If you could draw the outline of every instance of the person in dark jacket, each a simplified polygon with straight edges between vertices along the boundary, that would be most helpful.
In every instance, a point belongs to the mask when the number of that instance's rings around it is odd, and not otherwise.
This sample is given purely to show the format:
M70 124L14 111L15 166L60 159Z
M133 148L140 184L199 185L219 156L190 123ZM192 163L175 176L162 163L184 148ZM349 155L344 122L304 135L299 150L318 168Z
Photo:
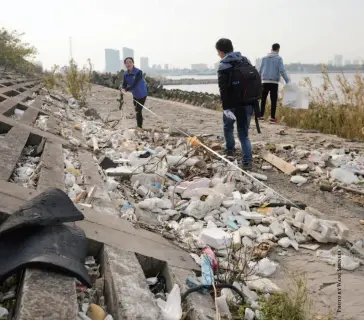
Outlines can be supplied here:
M249 129L251 118L253 113L253 109L252 105L244 106L240 106L238 101L234 101L234 97L230 89L230 74L234 63L245 62L250 62L246 57L242 56L240 52L234 52L234 49L231 40L222 38L216 44L216 49L221 59L218 69L218 82L220 93L223 110L223 117L224 133L226 148L226 152L228 157L234 156L235 150L234 127L234 123L237 123L238 136L242 147L243 156L242 169L251 169L252 165L252 147L249 138Z
M147 87L146 83L143 77L143 72L139 69L134 66L134 62L133 58L129 57L124 60L125 66L127 70L125 71L124 76L121 92L125 94L130 91L133 95L135 109L136 113L137 127L141 129L143 125L143 121L142 110L144 105L148 94Z

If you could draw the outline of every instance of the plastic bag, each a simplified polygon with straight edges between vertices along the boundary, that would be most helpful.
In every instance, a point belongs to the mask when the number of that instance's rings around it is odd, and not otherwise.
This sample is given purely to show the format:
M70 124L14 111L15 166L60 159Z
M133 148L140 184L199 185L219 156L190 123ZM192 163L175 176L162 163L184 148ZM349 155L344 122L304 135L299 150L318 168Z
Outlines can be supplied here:
M294 83L290 83L285 85L283 89L284 93L282 101L282 106L287 106L292 108L303 109L308 109L309 105L309 100L307 94L299 87Z
M345 184L348 184L357 183L359 180L356 175L352 172L345 169L339 168L335 168L337 169L333 169L330 174L332 178L333 178Z
M267 277L271 276L276 270L278 264L272 261L267 258L263 258L263 259L257 262L253 262L253 261L248 262L249 267L254 273L262 276Z
M181 295L179 286L176 283L168 296L166 301L165 301L161 299L157 299L157 304L161 310L161 312L163 320L180 320L182 316L181 299Z

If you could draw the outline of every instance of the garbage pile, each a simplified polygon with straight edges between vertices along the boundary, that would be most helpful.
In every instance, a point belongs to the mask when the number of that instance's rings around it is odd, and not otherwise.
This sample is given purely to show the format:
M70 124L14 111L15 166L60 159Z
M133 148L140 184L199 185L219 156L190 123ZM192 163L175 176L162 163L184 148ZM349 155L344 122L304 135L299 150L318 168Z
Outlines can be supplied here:
M279 263L269 259L268 255L273 250L277 250L279 255L287 255L287 248L317 250L322 242L339 245L331 251L321 250L317 251L318 259L332 264L341 245L345 245L349 234L348 228L342 222L318 219L310 209L284 201L274 192L255 179L267 180L266 175L252 173L253 179L231 165L219 159L201 147L199 143L175 134L171 136L171 130L162 130L140 131L132 129L111 131L102 129L101 123L87 121L82 124L83 133L89 146L98 154L97 160L106 178L106 185L111 198L122 196L123 200L119 208L121 217L148 228L156 230L190 252L195 261L201 266L202 276L191 275L186 281L191 287L212 285L217 278L222 278L213 267L214 263L202 250L212 247L219 268L223 270L223 279L230 279L230 275L244 267L244 282L235 281L232 285L240 290L249 306L246 310L247 317L253 319L253 314L259 318L259 296L271 293L280 292L280 288L267 277L273 275L279 267ZM342 252L342 269L355 270L363 262L350 252ZM225 295L220 296L221 309L226 303L226 299L234 294L226 288ZM166 303L159 303L162 309Z
M300 186L308 182L312 182L319 185L322 191L333 191L337 189L345 190L355 194L364 195L364 152L357 149L346 149L341 147L337 147L327 144L322 147L311 150L312 146L305 148L303 146L297 147L291 144L275 145L270 144L264 147L270 148L281 160L286 160L289 165L293 165L297 169L291 178L291 182Z
M260 297L282 291L270 278L280 267L279 262L270 260L269 255L275 249L281 257L286 255L289 247L297 251L304 249L316 251L317 258L332 265L340 251L343 269L354 270L364 262L356 256L363 252L363 243L359 241L350 250L345 250L349 233L348 229L342 222L319 219L311 208L282 199L278 194L260 182L267 180L267 175L255 173L245 174L232 165L220 159L202 147L201 141L214 150L221 148L220 141L205 140L201 137L188 140L172 128L154 128L150 130L116 130L91 116L82 116L70 102L71 111L68 115L76 123L72 128L64 127L63 134L76 146L82 146L92 151L101 174L104 178L106 189L111 199L117 200L120 217L150 230L158 232L191 253L191 257L201 266L201 277L191 274L185 282L192 289L203 293L214 284L229 284L233 289L223 288L218 299L221 313L230 314L227 300L249 305L245 310L246 319L260 318ZM296 174L291 181L300 185L310 179L335 183L334 179L359 185L363 181L356 170L361 162L361 154L337 150L323 160L321 155L290 147L283 150ZM80 183L77 179L77 170L82 171L78 166L76 154L66 151L66 178L70 181L68 194L71 198L78 197L84 191L73 186ZM175 288L174 295L158 297L158 304L168 317L168 309L180 314L180 303L173 298L179 289ZM339 179L341 170L355 174L356 180ZM331 250L318 250L321 244L337 245ZM73 130L81 131L84 141L73 136ZM323 170L330 165L334 165L329 175ZM261 169L269 170L273 167L264 164ZM240 279L235 278L240 273Z

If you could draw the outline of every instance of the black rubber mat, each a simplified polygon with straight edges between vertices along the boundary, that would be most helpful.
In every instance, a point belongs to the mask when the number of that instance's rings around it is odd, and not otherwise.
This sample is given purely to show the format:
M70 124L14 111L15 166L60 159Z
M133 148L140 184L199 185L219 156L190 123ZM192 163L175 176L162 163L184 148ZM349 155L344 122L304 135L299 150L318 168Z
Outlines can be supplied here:
M76 278L86 286L91 287L91 281L87 270L84 265L87 252L87 240L84 232L79 228L61 224L59 225L40 227L35 227L23 229L17 229L12 232L8 232L0 236L0 283L16 272L28 268L34 268L57 272Z
M64 222L72 222L85 219L83 215L75 206L66 193L59 189L50 189L50 190L42 193L29 201L18 210L9 216L0 226L0 235L11 231L17 229L26 227L37 226L55 225Z

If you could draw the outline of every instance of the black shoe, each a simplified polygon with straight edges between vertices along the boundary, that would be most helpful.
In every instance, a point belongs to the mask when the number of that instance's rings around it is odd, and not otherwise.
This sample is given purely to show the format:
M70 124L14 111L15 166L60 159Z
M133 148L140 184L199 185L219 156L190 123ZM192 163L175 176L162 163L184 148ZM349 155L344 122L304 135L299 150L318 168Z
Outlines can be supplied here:
M241 169L245 170L243 171L247 170L251 170L253 167L252 163L242 163L241 165Z
M226 151L226 156L229 157L234 157L235 156L235 152L233 151Z

